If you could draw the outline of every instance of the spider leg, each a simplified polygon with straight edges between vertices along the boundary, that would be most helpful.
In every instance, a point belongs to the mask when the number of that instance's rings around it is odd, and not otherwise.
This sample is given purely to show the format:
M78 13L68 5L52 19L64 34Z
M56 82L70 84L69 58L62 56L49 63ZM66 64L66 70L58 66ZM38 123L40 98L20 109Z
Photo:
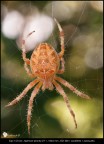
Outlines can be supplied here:
M27 73L30 77L34 77L35 76L31 73L29 67L28 69L28 65L30 65L30 61L26 56L25 42L27 40L22 40L22 56L25 63L24 62L24 67ZM33 32L29 33L26 38L27 38L34 32L35 32L34 30Z
M58 71L57 73L60 74L64 73L65 69L65 65L64 67L65 63L64 58L61 58L61 67L63 67L59 70Z
M37 80L36 78L35 80L29 83L28 85L19 96L18 95L15 99L5 106L6 107L11 106L15 104L21 100L26 94L35 84L39 82L38 78Z
M55 77L55 81L56 80L65 86L68 87L68 88L79 96L86 99L91 99L89 96L79 91L65 80L59 77Z
M68 109L70 112L70 113L74 120L75 126L76 129L77 127L77 123L75 117L75 115L70 105L68 98L63 89L54 79L53 83L56 88L56 89L63 97Z
M31 113L33 105L33 102L34 98L39 91L40 87L42 86L42 82L39 82L36 86L31 95L29 102L28 109L27 118L28 132L30 136L30 125L31 117Z
M35 77L34 74L31 73L29 68L28 67L27 63L24 63L24 67L27 73L30 77Z
M61 46L61 52L59 54L60 59L64 54L64 48L65 50L64 45L64 32L62 28L61 27L61 26L55 18L54 19L58 27L60 34Z

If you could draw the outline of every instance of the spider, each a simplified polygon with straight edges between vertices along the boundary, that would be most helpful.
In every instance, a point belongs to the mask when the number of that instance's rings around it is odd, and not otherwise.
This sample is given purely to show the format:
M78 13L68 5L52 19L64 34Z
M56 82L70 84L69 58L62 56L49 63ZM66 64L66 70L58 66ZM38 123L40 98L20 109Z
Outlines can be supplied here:
M65 102L70 113L73 118L75 124L75 128L77 128L77 124L76 120L75 115L70 105L69 100L66 94L63 89L59 83L60 83L68 88L79 96L83 98L89 99L91 98L87 95L79 91L65 80L57 76L56 74L60 74L64 73L65 68L64 67L65 62L63 57L65 48L64 45L64 34L63 30L57 20L54 18L55 21L59 30L60 39L61 45L61 50L58 54L55 50L50 44L46 43L40 43L34 50L32 54L30 59L27 58L26 55L25 43L26 39L23 39L22 42L22 55L24 62L24 67L26 71L29 76L34 78L34 80L27 85L27 86L20 95L19 95L12 101L7 104L6 107L11 106L15 104L21 100L31 88L35 86L35 87L31 95L29 102L27 114L27 118L28 134L30 134L31 114L33 105L33 101L36 96L41 88L43 92L46 89L53 90L54 86L56 88L57 92L62 95ZM33 31L27 35L27 38L32 34L36 31Z

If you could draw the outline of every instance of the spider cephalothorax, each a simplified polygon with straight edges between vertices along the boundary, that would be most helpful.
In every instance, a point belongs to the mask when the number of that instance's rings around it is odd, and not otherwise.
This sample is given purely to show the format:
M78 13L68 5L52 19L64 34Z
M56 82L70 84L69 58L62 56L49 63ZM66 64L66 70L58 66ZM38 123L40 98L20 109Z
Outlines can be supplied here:
M52 90L55 87L58 92L62 95L71 114L73 118L75 125L76 129L77 127L77 123L75 117L75 115L70 105L68 98L63 89L59 83L60 83L67 87L79 96L83 98L89 99L91 98L87 95L79 91L65 80L55 75L58 74L62 74L64 71L64 63L65 63L63 58L64 52L64 33L60 25L56 19L54 19L58 27L60 33L61 47L61 52L59 53L56 52L54 48L50 45L46 43L43 43L39 44L37 48L36 47L32 54L30 60L26 57L25 42L27 40L22 40L22 55L24 62L24 67L28 75L34 78L35 78L32 82L31 81L19 96L18 96L5 107L13 105L20 101L33 86L35 86L35 87L32 93L29 101L27 117L28 132L30 135L30 129L31 113L33 105L33 101L37 93L38 93L41 87L43 91L46 89ZM29 37L34 31L30 33L29 33L27 37ZM31 67L28 67L29 66Z

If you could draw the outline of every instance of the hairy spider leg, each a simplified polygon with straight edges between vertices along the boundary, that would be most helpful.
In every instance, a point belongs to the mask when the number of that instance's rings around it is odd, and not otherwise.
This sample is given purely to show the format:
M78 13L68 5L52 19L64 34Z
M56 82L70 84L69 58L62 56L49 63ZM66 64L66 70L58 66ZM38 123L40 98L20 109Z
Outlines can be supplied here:
M86 99L91 99L89 96L79 91L65 80L59 77L55 77L55 81L56 80L65 86L68 87L68 88L79 96Z
M75 128L77 128L77 123L75 117L75 115L70 105L68 98L63 89L54 79L53 83L56 89L63 97L68 109L70 113L73 118L75 124Z
M28 108L27 118L28 132L29 136L30 134L30 126L31 122L30 124L31 120L31 113L33 105L33 101L35 97L39 91L40 87L42 86L42 82L39 82L34 89L32 93L30 98Z
M64 32L62 28L61 27L61 26L55 18L54 19L58 27L60 33L58 34L60 34L61 46L61 52L59 53L59 57L62 58L64 54L65 47L64 46Z
M19 96L18 95L15 99L5 106L6 107L11 106L15 104L21 100L31 88L39 82L38 78L37 80L36 78L35 80L29 83L28 85Z
M36 31L34 31L30 32L27 36L25 40L24 38L22 41L22 56L25 63L24 62L24 67L27 73L30 77L35 77L33 73L32 75L32 73L28 67L29 64L30 66L30 61L26 56L25 42L27 38L35 32Z

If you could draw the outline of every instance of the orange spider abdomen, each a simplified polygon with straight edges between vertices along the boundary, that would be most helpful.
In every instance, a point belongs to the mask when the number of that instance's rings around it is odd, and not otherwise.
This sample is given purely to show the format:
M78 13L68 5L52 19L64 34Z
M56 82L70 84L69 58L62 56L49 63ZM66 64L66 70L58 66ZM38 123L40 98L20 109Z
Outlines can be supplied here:
M56 74L59 68L59 58L57 53L53 48L52 46L46 43L43 43L39 45L38 46L33 52L31 57L30 62L31 69L33 74L38 77L44 79L50 78L50 77L54 76L55 72Z

